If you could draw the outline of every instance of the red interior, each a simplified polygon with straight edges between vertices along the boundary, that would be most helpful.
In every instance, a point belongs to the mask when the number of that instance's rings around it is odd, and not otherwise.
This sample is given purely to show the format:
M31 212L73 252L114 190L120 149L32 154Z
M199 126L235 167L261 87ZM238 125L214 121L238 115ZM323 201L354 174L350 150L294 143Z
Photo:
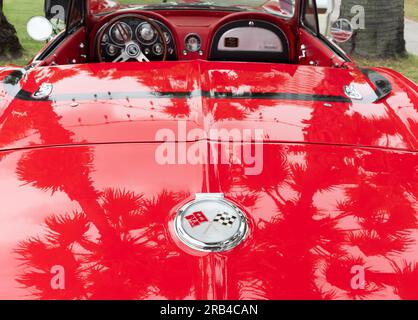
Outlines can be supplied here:
M285 33L289 43L290 63L306 65L331 66L344 63L343 59L338 56L320 39L299 25L299 19L288 19L264 13L250 12L242 12L236 13L217 11L187 10L162 10L154 11L124 10L123 12L117 11L100 17L92 16L87 21L87 26L81 28L69 36L43 61L43 65L97 62L97 58L95 54L95 39L99 30L105 23L121 14L137 13L163 22L172 32L176 42L178 60L208 59L208 55L214 33L222 26L229 22L245 19L256 19L265 21L275 24ZM197 33L201 36L203 54L188 52L187 56L183 54L185 37L191 33ZM307 56L303 57L300 47L303 43L306 47ZM81 43L85 48L79 48Z

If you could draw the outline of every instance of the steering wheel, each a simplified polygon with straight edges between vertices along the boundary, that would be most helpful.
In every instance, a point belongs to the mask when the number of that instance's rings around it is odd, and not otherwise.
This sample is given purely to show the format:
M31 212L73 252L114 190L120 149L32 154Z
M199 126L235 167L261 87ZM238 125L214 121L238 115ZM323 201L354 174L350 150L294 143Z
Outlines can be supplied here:
M136 60L139 62L150 62L149 58L144 54L143 49L144 47L138 39L137 35L127 23L122 20L130 19L131 21L136 20L137 26L142 25L145 23L149 25L157 34L157 39L161 39L161 50L158 54L162 57L162 61L166 60L168 51L167 44L164 33L155 21L145 16L137 14L128 14L124 15L121 15L111 20L100 29L96 38L96 54L99 62L105 62L103 47L102 43L111 42L110 46L121 52L113 58L113 62L124 62L132 60ZM120 41L118 43L112 42L111 34L113 31L117 34Z

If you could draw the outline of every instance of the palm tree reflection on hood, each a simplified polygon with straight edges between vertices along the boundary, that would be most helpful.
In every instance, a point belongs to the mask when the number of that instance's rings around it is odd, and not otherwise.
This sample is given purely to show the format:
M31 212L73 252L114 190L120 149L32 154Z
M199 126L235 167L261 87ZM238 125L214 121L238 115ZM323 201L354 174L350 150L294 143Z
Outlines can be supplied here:
M389 292L401 298L418 298L418 291L414 285L418 272L416 262L403 261L412 246L417 245L412 233L417 230L417 162L414 154L376 150L368 150L336 147L264 144L264 171L258 176L246 176L242 167L218 166L220 183L225 193L250 212L263 208L264 218L255 217L254 235L239 249L220 255L225 257L228 281L227 294L228 299L255 298L291 299L303 297L307 299L356 298L377 298ZM21 180L45 191L62 191L80 204L80 212L53 215L46 219L45 235L24 240L16 250L23 264L17 279L25 288L31 288L34 295L44 299L63 299L88 298L92 299L166 297L176 299L192 295L201 275L190 272L197 269L198 259L173 249L167 228L167 213L188 195L164 191L153 199L146 199L140 194L118 189L95 190L89 177L92 167L93 154L87 146L58 149L42 149L25 153L18 165L17 172ZM52 265L62 265L66 272L66 290L52 290L50 284ZM352 282L354 266L364 267L366 280L364 288L353 288Z
M228 292L231 298L251 297L261 299L273 297L277 299L321 298L325 299L340 298L358 299L377 298L385 296L412 299L418 298L418 290L414 284L418 276L417 260L413 253L417 245L416 241L418 197L418 160L414 153L312 145L277 145L265 144L263 154L264 172L257 176L245 176L244 170L221 165L219 175L229 197L234 197L235 192L255 194L262 201L256 201L252 209L267 208L266 197L273 204L267 218L256 219L258 233L254 243L246 248L247 253L241 251L241 267L230 272L231 282L238 284ZM314 105L311 119L306 120L304 132L307 141L329 142L336 137L354 144L368 146L385 136L388 141L399 133L393 131L394 126L389 118L371 119L351 110L349 104L337 106L330 110L320 104ZM361 267L365 272L366 281L363 286L352 286L355 267ZM333 132L328 123L337 123L338 132ZM240 172L239 179L232 172ZM261 267L264 271L255 273ZM362 127L362 133L357 132Z
M291 299L296 298L374 298L390 293L396 297L409 299L418 298L418 290L415 285L418 278L417 261L406 261L416 243L418 187L417 158L413 153L324 146L264 144L264 172L259 176L246 176L242 167L218 166L220 183L224 192L250 212L263 210L263 217L255 217L254 234L241 248L225 254L228 280L228 299L251 298ZM151 200L128 190L114 189L96 190L90 178L93 167L93 151L88 147L44 149L25 152L17 167L17 174L20 180L44 191L62 191L79 204L81 210L62 214L54 213L45 220L44 235L23 240L15 250L23 264L17 280L37 297L45 299L87 299L167 297L177 299L193 295L192 291L201 276L190 271L197 269L198 259L173 249L167 228L167 213L188 195L164 191ZM349 111L350 105L331 110L315 108L304 132L307 141L328 142L326 129L331 121L338 122L341 142L350 141L359 145L370 145L381 136L394 134L387 118L376 122ZM38 130L44 143L51 145L56 137L60 137L60 143L71 142L72 133L61 127L51 105L46 102L35 107L44 109L41 115L27 104L28 118L32 122L24 128L32 127ZM65 268L66 290L52 290L50 269L56 264ZM365 288L352 288L352 271L355 266L363 267L366 272ZM359 127L366 128L360 136L355 130ZM362 141L349 140L361 136ZM239 119L246 116L238 114Z
M23 268L17 279L24 286L32 289L34 296L44 299L143 299L155 296L179 299L191 294L190 289L196 281L190 273L192 260L179 257L177 251L172 251L166 228L166 215L185 195L172 193L164 191L153 199L145 199L140 195L121 190L107 189L100 196L98 201L105 215L106 220L117 236L110 241L102 237L97 237L97 229L85 213L76 212L62 215L52 215L45 220L45 232L43 236L30 238L20 243L16 251L23 263ZM51 269L52 265L61 265L65 271L65 290L52 290L51 285Z
M415 155L378 151L374 152L360 151L353 152L349 149L345 152L338 148L314 146L290 146L264 145L265 163L275 163L265 168L261 176L241 176L240 180L223 181L222 185L231 187L227 192L228 197L235 198L235 191L258 195L252 209L264 217L255 217L257 235L252 239L253 243L240 251L240 266L228 265L229 282L237 284L228 291L231 298L296 299L303 297L307 299L371 299L389 295L406 299L418 298L418 291L414 283L418 276L417 262L406 262L407 257L413 255L412 249L416 248L417 208L417 163ZM358 266L365 271L365 286L353 286L353 278ZM231 167L222 166L219 175L223 179L228 180L231 176ZM409 171L409 177L404 176Z
M173 252L166 225L167 212L189 195L164 191L151 199L146 199L141 195L129 191L116 189L96 190L90 177L93 167L94 155L90 147L44 148L25 152L17 164L16 174L20 180L40 190L53 192L62 191L79 204L80 210L75 212L55 213L45 219L45 232L41 235L29 238L21 242L15 250L22 265L16 279L25 288L29 289L35 297L43 299L138 299L153 296L176 298L182 298L193 293L193 284L197 282L190 270L192 265L197 264L190 258L180 257L177 251ZM73 144L72 132L63 127L50 101L13 105L8 108L24 113L27 125L23 126L23 130L33 129L37 131L43 144L54 145L57 141L61 144ZM51 286L51 267L59 265L65 269L65 290L54 290Z

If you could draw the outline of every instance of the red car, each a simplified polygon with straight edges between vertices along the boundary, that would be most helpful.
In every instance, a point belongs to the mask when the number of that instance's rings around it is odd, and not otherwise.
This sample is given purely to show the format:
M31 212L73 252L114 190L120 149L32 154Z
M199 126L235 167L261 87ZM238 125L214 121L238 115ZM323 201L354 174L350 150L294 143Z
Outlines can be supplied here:
M319 34L315 0L245 1L172 1L154 4L120 6L116 1L46 1L47 16L62 15L66 28L51 39L27 67L0 67L0 299L401 299L418 299L418 86L395 71L383 68L360 69L344 52ZM29 33L40 40L49 38L53 26L40 17L30 21Z

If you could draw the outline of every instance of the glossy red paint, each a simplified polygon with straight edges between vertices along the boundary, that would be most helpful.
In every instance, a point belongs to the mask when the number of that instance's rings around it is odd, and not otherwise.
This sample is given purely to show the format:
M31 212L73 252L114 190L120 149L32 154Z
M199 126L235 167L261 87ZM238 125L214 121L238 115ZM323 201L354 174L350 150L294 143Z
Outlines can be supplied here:
M92 64L46 67L35 69L27 73L17 85L9 84L4 85L5 92L16 92L17 98L4 108L10 110L14 108L25 115L32 110L31 118L42 115L39 101L21 101L33 93L45 82L53 84L52 104L58 114L60 124L65 128L72 128L74 143L98 143L155 141L156 132L163 127L177 131L178 120L186 120L189 131L198 128L208 133L208 129L255 128L263 129L268 142L318 143L399 149L404 150L416 150L418 133L415 128L417 93L411 85L388 74L394 88L390 96L376 102L375 88L358 69L344 69L275 64L263 64L209 62L196 60L192 62L181 62L105 64ZM13 139L8 143L4 142L2 147L10 149L34 146L46 146L45 141L36 136L31 139ZM363 96L364 100L352 101L344 95L344 86L354 84ZM312 135L305 137L306 124L316 113L323 121ZM57 136L52 143L60 145L69 143ZM374 133L363 125L366 120L378 131ZM350 130L351 134L338 134L338 130ZM3 79L10 71L4 70ZM222 94L231 94L223 98ZM17 81L12 77L10 82Z
M396 72L381 68L372 69L388 80L392 88L391 94L379 99L376 86L355 65L336 56L323 42L298 27L300 1L296 1L296 17L285 21L258 13L239 13L204 11L162 11L146 13L166 23L180 45L187 33L196 28L205 36L204 50L208 51L213 32L224 23L241 18L262 18L276 23L286 32L290 42L292 64L207 62L206 55L182 57L190 61L139 63L65 64L79 55L78 42L91 43L99 26L120 12L104 17L88 16L86 28L74 32L40 65L28 69L0 68L0 299L7 299L308 299L418 299L418 153L418 87ZM176 211L200 192L221 192L244 211L249 221L250 233L239 246L228 252L204 254L184 249L174 234L172 225ZM263 131L263 139L254 134L246 136L235 144L240 148L262 146L262 172L257 175L247 175L248 164L231 161L220 165L213 157L230 146L228 137L221 139L208 138L212 129ZM202 145L204 163L157 164L156 154L164 142L174 145L177 152ZM50 285L57 265L65 269L65 288L59 290ZM45 100L35 100L32 95L45 83L53 84L52 94ZM89 7L99 11L115 10L111 1L89 0ZM343 89L352 84L364 98L359 100L348 99ZM299 60L301 44L307 45L307 57ZM162 137L160 129L171 130L172 136ZM364 284L357 278L359 270L364 272ZM91 53L87 61L95 61ZM315 60L319 66L309 66Z
M302 65L309 65L313 64L319 66L325 66L329 67L334 66L340 66L344 65L345 61L334 52L330 50L321 40L316 37L310 32L302 28L298 30L299 34L298 39L299 56L298 63ZM303 53L301 49L303 45L305 48Z
M376 102L375 88L359 70L273 64L195 62L96 64L34 68L15 81L19 72L4 80L14 70L0 69L0 169L1 211L0 232L0 299L19 299L34 297L45 299L138 299L155 298L184 299L291 299L418 298L417 282L418 232L417 214L418 180L418 93L415 85L393 71L376 69L391 81L393 89L389 96ZM246 240L232 251L220 254L191 254L178 247L172 229L172 222L177 209L200 192L221 192L243 209L250 222L250 231ZM227 142L194 137L178 142L178 119L187 123L187 132L200 127L205 133L212 128L264 129L263 172L255 176L246 175L243 164L156 164L155 153L162 142L155 138L159 128L172 129L176 134L172 143L186 149L198 140L210 150L224 148ZM66 268L65 290L52 290L50 269L58 265ZM49 101L35 101L29 97L44 81L54 85L53 93ZM366 99L358 101L342 100L344 84L355 84ZM359 267L365 270L365 286L352 280ZM242 143L262 143L247 140Z

